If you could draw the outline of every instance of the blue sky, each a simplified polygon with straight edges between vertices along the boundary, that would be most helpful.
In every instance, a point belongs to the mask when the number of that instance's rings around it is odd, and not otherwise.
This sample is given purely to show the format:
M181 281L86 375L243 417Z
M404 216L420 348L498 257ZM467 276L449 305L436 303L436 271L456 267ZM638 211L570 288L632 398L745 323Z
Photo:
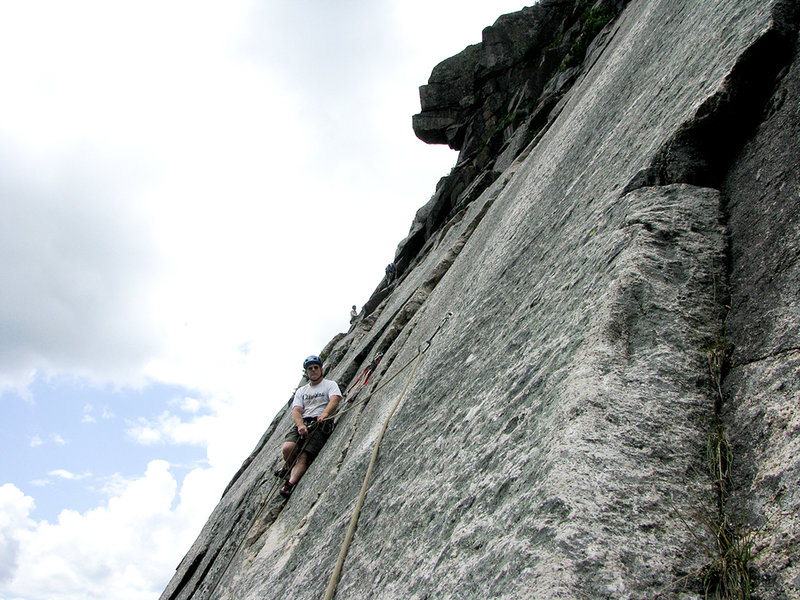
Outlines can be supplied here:
M302 359L348 328L350 306L366 302L413 219L457 159L453 150L423 144L412 135L411 116L419 110L418 90L437 63L480 40L481 29L526 4L509 0L347 0L339 2L140 0L0 0L0 325L0 600L152 600L158 597L234 473L300 380Z
M152 422L167 409L178 406L187 390L173 385L152 384L142 389L95 387L79 381L60 378L50 382L35 380L29 387L30 398L11 395L4 399L4 418L0 427L0 454L14 459L0 462L0 482L14 482L25 494L36 498L36 506L30 515L33 519L55 522L61 510L68 509L84 512L104 502L113 491L116 477L131 478L140 474L143 465L157 458L169 460L178 479L191 470L208 464L203 444L171 444L164 440L144 441L143 424Z

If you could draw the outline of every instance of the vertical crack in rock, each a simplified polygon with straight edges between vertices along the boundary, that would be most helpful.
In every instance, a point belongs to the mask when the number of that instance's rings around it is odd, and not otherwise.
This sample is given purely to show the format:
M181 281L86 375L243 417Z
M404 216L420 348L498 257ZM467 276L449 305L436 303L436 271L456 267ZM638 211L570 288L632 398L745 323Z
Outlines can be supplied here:
M781 108L786 92L780 88L796 49L797 7L789 3L779 3L774 10L775 20L772 27L744 52L719 91L699 106L693 120L683 126L659 151L648 168L638 173L626 187L623 194L642 187L681 182L725 189L726 222L738 209L729 205L728 197L736 192L730 173L736 169L737 156L769 118ZM708 451L717 512L704 526L714 539L709 545L717 554L711 556L705 574L705 592L724 597L749 597L757 531L766 521L763 508L760 517L746 519L747 511L742 500L731 500L731 488L734 484L731 467L753 451L731 448L727 430L741 431L741 425L731 421L733 399L730 390L742 385L740 377L731 384L727 380L731 348L728 335L738 338L733 319L725 328L730 280L735 275L733 254L741 251L728 246L724 265L717 266L717 330L707 348L710 370L715 387L714 415L709 436ZM761 174L750 172L750 176L757 181ZM733 234L731 244L736 245L738 236ZM800 535L796 528L792 535L796 540ZM789 163L797 164L796 158Z
M447 272L502 190L509 178L505 178L496 186L477 213L454 244L450 247L425 281L412 293L410 297L385 324L370 344L364 346L341 373L340 379L350 384L364 364L368 356L386 352L398 337L403 329L419 309L438 283ZM501 175L495 172L489 172L466 191L462 199L460 209L440 231L437 237L441 241L450 229L460 221L468 205L478 199ZM387 371L392 362L392 357L385 357L376 378Z

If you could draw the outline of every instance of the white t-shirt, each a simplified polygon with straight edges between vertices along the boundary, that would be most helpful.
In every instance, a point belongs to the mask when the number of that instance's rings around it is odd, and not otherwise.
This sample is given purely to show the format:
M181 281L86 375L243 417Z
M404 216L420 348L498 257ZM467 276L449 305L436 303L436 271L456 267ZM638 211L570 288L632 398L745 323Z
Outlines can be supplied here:
M323 412L329 401L331 396L342 396L339 388L336 382L326 379L322 379L318 384L314 385L310 383L303 386L296 391L292 404L293 407L301 407L303 418L317 417Z

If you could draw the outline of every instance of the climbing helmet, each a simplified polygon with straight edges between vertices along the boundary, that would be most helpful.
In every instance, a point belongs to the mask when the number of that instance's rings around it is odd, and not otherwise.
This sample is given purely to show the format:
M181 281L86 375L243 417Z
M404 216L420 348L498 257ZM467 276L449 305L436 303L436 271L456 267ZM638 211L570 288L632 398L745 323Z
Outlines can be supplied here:
M314 364L318 364L321 368L323 365L322 360L318 356L314 355L310 355L304 360L303 364L303 368L306 369L309 365Z

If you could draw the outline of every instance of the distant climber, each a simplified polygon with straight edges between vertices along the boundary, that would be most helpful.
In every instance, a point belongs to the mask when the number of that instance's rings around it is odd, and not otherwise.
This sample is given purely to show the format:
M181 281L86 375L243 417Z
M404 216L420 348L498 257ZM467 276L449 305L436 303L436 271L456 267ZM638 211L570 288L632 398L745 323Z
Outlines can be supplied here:
M393 262L387 265L385 270L387 282L387 284L391 283L394 278L395 268L395 266Z
M358 315L358 313L356 305L353 305L350 314L350 321L351 325L354 322Z
M340 390L336 382L324 378L324 374L322 361L316 354L306 358L303 364L305 374L310 382L297 390L292 401L292 414L293 424L285 436L282 452L285 463L284 467L275 472L278 477L290 476L279 493L286 498L290 496L295 486L327 440L333 429L333 422L325 419L335 412L342 398Z

